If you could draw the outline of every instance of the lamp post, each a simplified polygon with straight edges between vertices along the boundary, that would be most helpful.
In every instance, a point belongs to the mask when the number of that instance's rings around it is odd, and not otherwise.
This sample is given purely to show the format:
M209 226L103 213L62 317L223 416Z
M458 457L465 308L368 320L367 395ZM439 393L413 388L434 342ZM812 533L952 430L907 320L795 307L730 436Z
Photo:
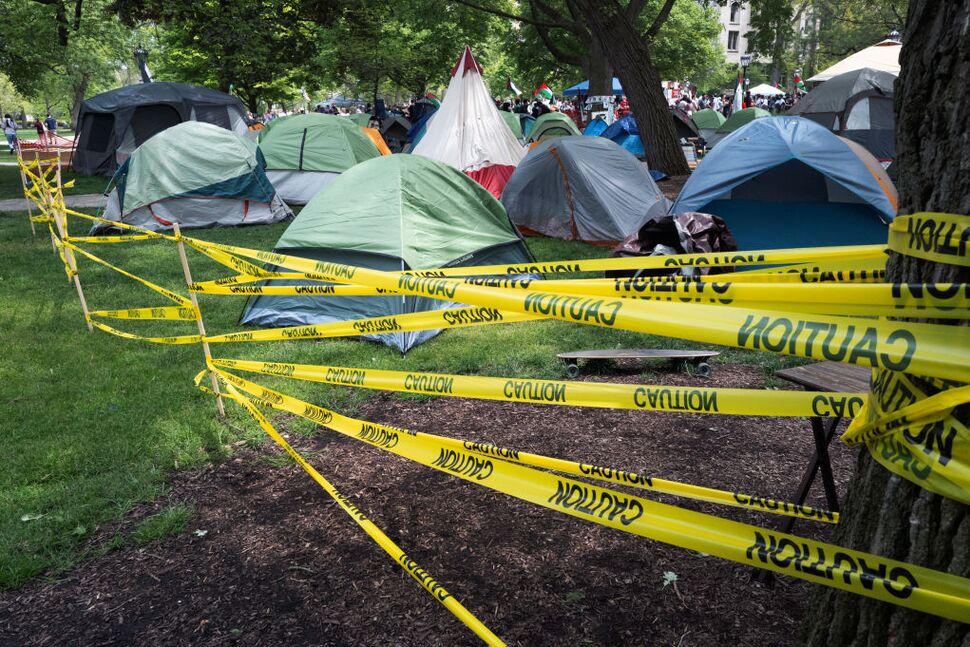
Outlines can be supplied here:
M740 56L740 63L742 67L742 72L743 84L745 87L748 85L747 70L752 60L752 55L748 54L744 54Z

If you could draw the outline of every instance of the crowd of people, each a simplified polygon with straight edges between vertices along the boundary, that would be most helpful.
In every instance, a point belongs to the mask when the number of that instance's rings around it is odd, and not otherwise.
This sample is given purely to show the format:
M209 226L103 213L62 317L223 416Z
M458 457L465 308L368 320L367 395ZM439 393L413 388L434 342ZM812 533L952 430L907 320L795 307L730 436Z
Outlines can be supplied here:
M726 117L730 117L734 109L733 97L725 94L702 94L695 97L683 94L676 102L674 106L689 115L697 110L710 109L721 113ZM742 101L742 108L757 107L776 114L784 113L792 107L797 101L797 96L790 93L774 95L753 95L746 91Z

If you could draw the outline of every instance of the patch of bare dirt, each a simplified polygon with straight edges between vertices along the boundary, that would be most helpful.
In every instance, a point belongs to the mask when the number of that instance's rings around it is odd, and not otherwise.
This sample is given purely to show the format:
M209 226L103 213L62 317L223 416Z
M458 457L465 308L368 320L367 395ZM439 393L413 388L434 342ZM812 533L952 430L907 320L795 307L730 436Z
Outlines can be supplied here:
M298 467L274 467L268 459L281 453L272 445L200 471L174 474L170 496L134 512L123 526L177 500L197 509L186 533L139 548L125 548L84 563L59 580L0 594L0 645L104 645L127 644L204 645L477 645L476 637L411 580ZM781 577L772 588L753 582L750 568L602 527L495 493L322 429L316 437L291 439L307 458L395 541L503 639L514 645L793 645L811 584ZM797 486L813 448L808 420L569 408L456 399L404 400L381 394L369 401L360 417L374 421L758 495L788 499ZM718 365L711 381L675 372L657 376L656 382L762 388L764 375L758 366ZM667 502L779 529L784 518L666 498ZM842 492L857 455L836 441L832 445L833 467ZM826 539L831 528L800 521L795 533ZM636 373L608 377L623 382L644 381ZM809 503L824 507L819 483ZM662 584L667 571L677 574L676 586Z

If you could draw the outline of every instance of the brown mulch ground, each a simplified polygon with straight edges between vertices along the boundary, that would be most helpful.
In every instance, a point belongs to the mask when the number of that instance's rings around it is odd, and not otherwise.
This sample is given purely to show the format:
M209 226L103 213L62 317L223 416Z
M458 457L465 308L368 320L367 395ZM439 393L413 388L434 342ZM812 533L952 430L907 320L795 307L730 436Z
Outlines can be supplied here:
M689 175L682 175L680 176L672 176L667 179L656 182L657 185L668 199L675 201L689 178Z
M174 474L169 497L133 512L120 528L101 529L101 541L165 505L181 501L196 507L187 532L143 547L117 550L83 564L53 583L38 583L0 594L0 645L113 644L218 645L476 645L476 638L407 576L298 467L273 467L265 457L280 453L270 445L200 471ZM780 577L772 588L752 582L752 569L601 527L495 493L323 430L317 437L292 439L316 467L500 637L515 645L794 645L811 584ZM360 417L404 427L451 435L749 493L787 498L797 485L813 445L807 420L579 409L453 399L406 401L381 395L370 401ZM707 386L763 387L762 370L757 366L719 365ZM688 507L778 528L782 518L686 502ZM836 441L831 448L840 490L852 471L855 454ZM655 381L671 384L698 383L698 379L681 373L658 374ZM795 532L824 539L830 529L801 521ZM626 382L645 381L632 372L608 378ZM665 571L677 573L676 587L662 585ZM823 497L817 485L811 501L820 506Z

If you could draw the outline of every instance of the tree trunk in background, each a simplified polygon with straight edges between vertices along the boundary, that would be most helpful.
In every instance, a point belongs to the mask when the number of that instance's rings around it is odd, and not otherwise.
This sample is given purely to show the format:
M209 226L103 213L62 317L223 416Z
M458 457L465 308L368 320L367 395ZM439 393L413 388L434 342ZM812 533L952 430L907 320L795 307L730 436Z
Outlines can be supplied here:
M612 94L612 87L613 69L605 52L596 38L591 38L589 44L585 71L589 80L588 96L608 96Z
M970 38L966 32L970 19L970 0L911 0L895 98L901 214L927 210L970 215L970 151L965 140L970 130L970 111L965 106L970 87ZM889 472L863 452L849 490L842 519L835 533L834 543L970 578L970 507L934 494ZM807 645L818 647L908 645L931 647L966 645L970 639L970 625L960 624L822 586L814 594L804 628ZM970 282L970 269L893 254L887 265L887 280L897 282ZM970 411L957 409L954 415L965 424L970 422Z
M583 17L594 38L599 41L623 87L638 125L650 168L661 170L671 175L683 175L690 172L682 150L678 143L667 101L662 91L660 76L652 62L648 44L638 33L616 0L577 0L576 4L583 13Z
M87 87L89 82L89 76L83 73L78 84L74 86L73 104L71 107L71 122L72 128L75 132L79 129L78 116L87 91Z

